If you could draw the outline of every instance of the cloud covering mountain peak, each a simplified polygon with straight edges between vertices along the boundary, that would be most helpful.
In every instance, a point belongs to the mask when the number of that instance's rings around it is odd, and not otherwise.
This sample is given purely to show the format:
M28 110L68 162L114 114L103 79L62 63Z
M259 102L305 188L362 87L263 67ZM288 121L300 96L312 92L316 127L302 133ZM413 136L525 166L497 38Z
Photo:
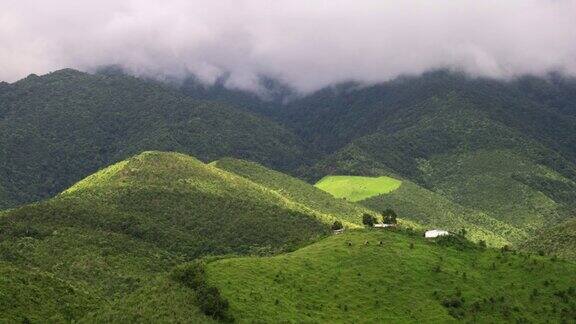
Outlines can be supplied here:
M329 84L350 80L365 82L384 81L403 74L418 74L432 69L447 68L463 71L473 75L506 78L524 74L541 74L556 71L572 75L576 73L576 0L481 0L404 0L380 1L358 0L218 0L166 0L162 1L110 0L92 1L55 0L48 2L37 0L3 0L0 9L0 80L14 81L30 73L42 73L66 67L88 70L107 65L117 65L136 75L177 78L193 74L209 84L226 72L229 86L252 89L258 86L258 77L264 75L276 78L306 93Z

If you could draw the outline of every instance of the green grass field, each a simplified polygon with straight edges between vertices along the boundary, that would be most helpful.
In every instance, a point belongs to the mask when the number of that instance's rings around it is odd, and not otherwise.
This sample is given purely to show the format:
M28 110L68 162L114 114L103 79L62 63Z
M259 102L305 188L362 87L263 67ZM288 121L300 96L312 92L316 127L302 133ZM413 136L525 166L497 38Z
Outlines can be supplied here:
M349 201L355 202L363 200L374 196L391 192L399 188L402 182L399 180L389 177L382 176L380 177L343 176L342 176L326 176L314 185L338 198L344 198Z
M246 257L221 260L207 264L208 281L219 288L223 296L229 301L231 314L242 322L451 322L458 320L468 322L537 322L571 320L576 314L576 279L573 275L576 265L570 262L535 256L482 248L466 243L458 244L451 242L435 243L415 235L399 232L371 230L360 230L330 237L295 252L273 257Z

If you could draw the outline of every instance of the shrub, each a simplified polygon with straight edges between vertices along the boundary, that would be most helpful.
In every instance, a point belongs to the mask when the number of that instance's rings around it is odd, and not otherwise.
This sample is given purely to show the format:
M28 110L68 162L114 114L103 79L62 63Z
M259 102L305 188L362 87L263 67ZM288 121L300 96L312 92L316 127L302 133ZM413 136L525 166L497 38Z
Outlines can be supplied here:
M365 226L372 227L374 226L374 224L376 221L375 217L369 214L363 214L363 218L362 221Z
M436 240L437 244L444 246L448 246L456 248L460 250L464 250L466 249L473 248L474 244L463 237L462 236L452 235L442 235L444 236L439 236Z
M454 297L450 298L447 298L443 300L442 304L444 307L451 308L458 308L462 306L463 305L463 301L462 298L458 297Z
M387 209L382 212L383 219L383 223L388 224L397 224L397 215L395 211L391 209Z
M342 222L338 220L336 220L332 225L332 230L339 230L343 228Z
M216 319L225 322L233 322L234 320L232 316L228 313L229 303L220 294L219 290L215 287L211 286L207 283L205 269L205 263L200 260L177 266L172 272L171 277L175 280L195 290L196 294L197 304L203 313Z

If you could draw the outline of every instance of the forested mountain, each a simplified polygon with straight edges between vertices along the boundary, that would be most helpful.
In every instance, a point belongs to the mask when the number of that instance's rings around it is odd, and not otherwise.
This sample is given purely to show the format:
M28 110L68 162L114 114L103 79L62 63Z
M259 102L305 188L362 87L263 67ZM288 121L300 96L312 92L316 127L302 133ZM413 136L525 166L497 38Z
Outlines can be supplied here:
M328 174L367 175L390 175L410 180L462 206L479 211L519 229L530 232L540 227L558 223L570 216L575 207L576 182L576 119L574 115L576 104L572 99L576 92L575 80L553 75L546 79L527 77L512 81L503 81L470 78L459 74L440 71L417 77L406 77L382 84L367 86L350 83L325 89L291 103L277 113L276 118L292 129L313 147L323 151L323 155L314 166L300 168L300 175L312 181Z
M143 80L116 73L91 75L68 69L41 76L32 76L12 84L3 84L0 88L0 208L50 197L89 174L106 165L146 150L167 150L193 154L202 160L209 161L225 156L248 158L279 169L293 169L306 159L301 140L281 126L267 119L220 102L192 99L171 86L152 81Z
M12 84L1 83L0 92L0 206L9 207L46 198L104 166L145 150L168 150L192 154L205 162L227 156L243 158L296 175L311 182L330 174L375 176L386 175L407 181L401 192L419 187L417 196L435 206L443 206L440 211L426 212L416 204L400 207L395 195L371 199L372 208L398 207L403 218L414 219L464 218L473 215L496 221L499 235L508 233L510 242L518 243L537 229L557 224L572 216L576 206L576 80L552 74L546 78L525 77L510 81L475 78L447 71L430 72L421 76L405 77L376 85L363 85L352 82L336 85L302 96L275 80L263 78L261 95L225 88L225 78L209 87L192 78L178 84L166 84L130 77L114 69L92 75L67 69L39 77L34 75ZM467 224L460 221L451 224Z

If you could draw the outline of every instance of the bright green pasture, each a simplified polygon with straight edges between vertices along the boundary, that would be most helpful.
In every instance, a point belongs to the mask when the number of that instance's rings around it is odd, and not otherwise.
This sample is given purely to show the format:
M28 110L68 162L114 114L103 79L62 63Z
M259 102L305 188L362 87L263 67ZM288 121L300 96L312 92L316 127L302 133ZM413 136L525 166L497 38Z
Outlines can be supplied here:
M399 188L402 182L399 180L389 177L384 176L378 177L346 176L326 176L314 185L338 198L343 198L354 202L363 200L374 196L391 192Z
M273 257L246 257L221 260L207 264L208 281L217 287L230 304L230 311L237 320L248 323L385 323L424 322L428 323L465 322L559 322L572 319L576 311L576 278L573 274L576 268L574 263L542 257L445 242L441 244L426 240L419 235L381 230L361 230L333 236L294 252Z

